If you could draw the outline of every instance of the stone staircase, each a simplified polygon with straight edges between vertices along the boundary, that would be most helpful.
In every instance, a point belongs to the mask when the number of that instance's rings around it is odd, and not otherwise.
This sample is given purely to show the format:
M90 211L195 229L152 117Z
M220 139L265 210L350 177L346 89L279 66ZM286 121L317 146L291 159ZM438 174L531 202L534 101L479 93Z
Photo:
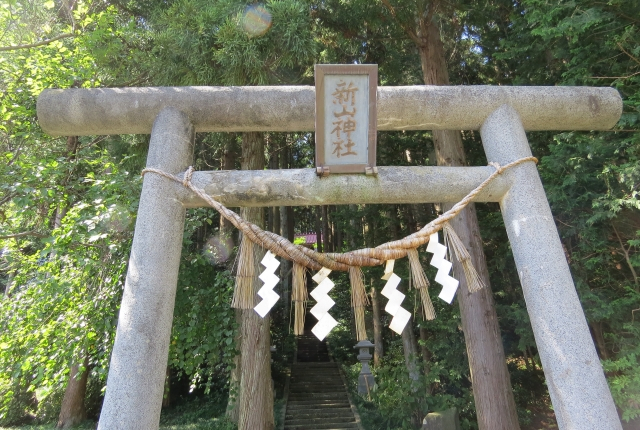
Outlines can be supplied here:
M299 336L297 361L292 366L289 384L289 391L284 422L284 430L305 430L328 429L336 430L349 429L362 429L359 418L352 408L344 383L337 364L330 360L325 342L319 342L310 331L306 331L304 336Z

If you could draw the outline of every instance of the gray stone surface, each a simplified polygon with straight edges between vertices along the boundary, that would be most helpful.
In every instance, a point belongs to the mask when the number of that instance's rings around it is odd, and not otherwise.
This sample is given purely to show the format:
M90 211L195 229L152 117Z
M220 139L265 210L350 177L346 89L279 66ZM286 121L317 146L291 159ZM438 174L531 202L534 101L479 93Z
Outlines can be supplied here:
M532 326L559 428L566 430L620 430L621 425L581 307L545 193L534 163L530 162L516 167L505 174L513 180L513 186L501 202L503 217L515 260ZM532 154L517 112L507 105L503 105L489 116L481 129L481 136L488 160L504 164Z
M51 135L148 134L156 116L164 107L172 106L186 113L199 132L226 131L314 131L315 89L310 86L255 87L198 87L55 89L44 90L38 98L37 113L42 129ZM507 102L518 112L526 130L595 130L610 129L617 121L622 111L622 103L618 92L611 88L567 87L447 86L409 86L405 87L378 87L378 130L419 130L440 129L477 130L491 112Z
M379 167L377 176L369 176L361 174L347 175L332 174L327 177L319 178L313 169L297 169L250 171L220 171L194 172L191 183L205 190L208 195L228 207L295 206L337 204L352 204L450 202L457 202L496 170L492 167L462 167L456 168L431 166L425 167L401 167ZM498 202L509 189L510 183L503 175L496 177L479 195L476 201L487 201ZM175 182L175 187L186 207L198 207L207 205L198 197Z
M158 428L162 401L176 288L184 225L185 209L171 192L173 188L169 180L150 173L144 179L128 270L111 360L105 398L101 413L98 430L150 430ZM153 128L147 162L147 166L159 168L172 173L183 171L192 161L194 130L186 115L174 109L167 108L158 115Z
M429 413L423 420L422 430L461 430L458 413L456 408L451 408L444 411Z

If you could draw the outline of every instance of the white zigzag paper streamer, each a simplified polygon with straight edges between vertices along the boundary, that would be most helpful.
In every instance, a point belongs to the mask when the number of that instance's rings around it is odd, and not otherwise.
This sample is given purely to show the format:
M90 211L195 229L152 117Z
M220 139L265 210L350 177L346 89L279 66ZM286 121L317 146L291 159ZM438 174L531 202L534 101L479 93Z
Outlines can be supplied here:
M318 319L318 323L313 327L312 332L321 342L338 323L327 311L336 303L328 296L328 292L336 285L327 277L332 271L327 268L323 268L311 278L319 285L309 293L317 302L315 306L310 309L311 314Z
M253 308L263 319L279 299L280 297L273 289L279 281L279 277L274 274L280 263L270 251L267 252L261 262L266 268L258 277L264 282L264 284L257 293L263 300Z
M384 310L393 316L389 328L399 334L401 334L409 320L411 316L410 312L401 307L401 304L405 298L404 294L397 290L397 287L402 279L392 272L394 263L394 260L388 260L385 271L385 275L381 278L388 280L381 292L381 294L389 299L389 300Z
M430 264L439 269L434 280L444 286L439 295L440 298L450 304L454 297L458 287L459 281L448 275L452 267L452 263L445 259L447 247L439 243L438 231L430 236L430 240L427 247L427 251L434 254L431 260Z

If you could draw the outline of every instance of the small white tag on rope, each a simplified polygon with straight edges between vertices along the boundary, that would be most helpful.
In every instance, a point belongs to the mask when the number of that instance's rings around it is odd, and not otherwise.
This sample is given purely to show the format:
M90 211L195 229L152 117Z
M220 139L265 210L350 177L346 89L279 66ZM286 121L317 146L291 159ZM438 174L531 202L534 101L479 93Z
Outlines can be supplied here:
M335 285L327 276L331 273L331 269L323 268L311 278L319 284L309 294L318 302L310 310L311 314L318 319L318 323L312 328L312 332L321 342L338 323L328 312L331 307L335 304L335 301L329 297L328 293Z
M390 277L393 273L393 271L395 260L387 260L384 272L384 274L381 279L385 280L389 280Z
M261 262L261 264L267 268L258 276L264 283L263 285L257 293L263 300L259 304L254 307L254 309L263 319L273 307L279 299L280 297L273 289L279 281L279 278L274 273L280 264L280 263L270 251L267 252Z
M411 317L411 313L401 307L401 304L405 298L404 294L397 290L397 287L402 279L392 272L388 278L387 282L381 292L381 294L389 299L389 300L384 310L393 316L389 328L400 335Z
M447 250L447 247L439 243L438 231L430 236L430 240L427 247L427 251L434 254L431 260L430 264L438 269L435 279L436 282L441 284L443 287L439 295L440 298L450 304L454 297L458 287L459 281L449 275L452 265L453 264L445 259Z

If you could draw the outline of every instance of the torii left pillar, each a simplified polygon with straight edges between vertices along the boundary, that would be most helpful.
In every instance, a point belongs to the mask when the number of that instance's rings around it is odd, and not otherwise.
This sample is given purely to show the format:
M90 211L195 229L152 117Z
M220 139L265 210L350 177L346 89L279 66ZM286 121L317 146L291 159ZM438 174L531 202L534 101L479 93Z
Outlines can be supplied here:
M185 208L178 198L172 195L175 189L171 181L158 175L150 174L144 177L134 236L107 383L106 394L98 426L98 430L145 430L158 429L161 409L161 400L163 393L168 353L184 228ZM173 108L165 108L158 115L153 125L146 167L157 168L172 174L183 172L192 162L195 131L187 115Z

